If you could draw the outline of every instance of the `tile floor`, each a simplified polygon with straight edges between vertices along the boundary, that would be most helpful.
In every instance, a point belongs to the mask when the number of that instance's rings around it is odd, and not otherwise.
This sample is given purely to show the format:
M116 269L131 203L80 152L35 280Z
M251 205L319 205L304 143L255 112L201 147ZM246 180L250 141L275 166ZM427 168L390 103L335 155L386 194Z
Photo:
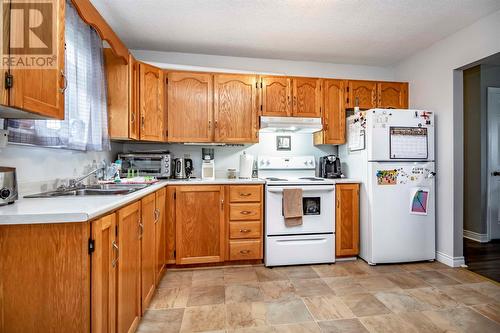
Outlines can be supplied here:
M359 260L354 262L340 262L333 265L322 265L267 268L261 266L167 271L139 327L138 332L332 332L340 333L377 332L391 333L408 332L500 332L500 285L462 269L452 269L439 263L419 263L415 264L370 266Z

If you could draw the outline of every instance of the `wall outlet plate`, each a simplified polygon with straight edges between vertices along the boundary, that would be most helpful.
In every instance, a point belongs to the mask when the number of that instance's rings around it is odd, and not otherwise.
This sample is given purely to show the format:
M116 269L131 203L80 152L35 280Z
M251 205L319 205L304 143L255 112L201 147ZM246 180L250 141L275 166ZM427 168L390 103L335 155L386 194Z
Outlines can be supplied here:
M8 130L4 130L0 129L0 147L6 147L8 142Z

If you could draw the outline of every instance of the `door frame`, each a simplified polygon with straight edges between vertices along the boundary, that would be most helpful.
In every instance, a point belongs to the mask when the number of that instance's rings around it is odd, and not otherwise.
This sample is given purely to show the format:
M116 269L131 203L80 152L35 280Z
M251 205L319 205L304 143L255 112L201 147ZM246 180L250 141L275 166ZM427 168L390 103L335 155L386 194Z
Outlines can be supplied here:
M500 88L492 87L487 87L487 121L488 125L487 130L487 189L487 203L486 207L487 211L486 213L487 219L487 241L489 242L492 238L492 231L493 215L490 208L490 203L492 202L491 191L491 185L493 177L491 173L493 172L492 166L491 159L493 152L493 148L490 143L490 133L492 133L492 129L493 125L489 120L491 119L490 96L497 93L500 94ZM497 151L499 148L497 146Z

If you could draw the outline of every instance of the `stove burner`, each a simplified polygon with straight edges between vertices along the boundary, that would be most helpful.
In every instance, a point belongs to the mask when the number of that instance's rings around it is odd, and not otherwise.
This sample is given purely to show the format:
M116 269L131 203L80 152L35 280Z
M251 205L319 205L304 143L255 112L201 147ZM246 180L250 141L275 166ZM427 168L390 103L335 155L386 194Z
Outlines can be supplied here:
M317 181L321 181L325 180L323 178L311 177L300 177L299 179L304 180Z
M267 177L269 178L265 178L266 180L273 181L288 181L287 179L281 178L271 177Z

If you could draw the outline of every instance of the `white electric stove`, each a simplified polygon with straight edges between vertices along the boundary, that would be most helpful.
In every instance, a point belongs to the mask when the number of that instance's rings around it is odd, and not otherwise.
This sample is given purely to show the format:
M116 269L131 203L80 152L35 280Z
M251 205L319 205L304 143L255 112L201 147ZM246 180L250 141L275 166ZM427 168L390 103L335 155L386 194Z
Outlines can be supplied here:
M270 266L322 263L333 263L335 259L335 206L334 202L335 194L335 186L332 180L315 177L316 165L314 156L273 157L269 156L258 156L259 178L266 178L265 265ZM303 192L303 212L302 225L290 227L285 225L283 213L283 192L284 188L300 188Z

